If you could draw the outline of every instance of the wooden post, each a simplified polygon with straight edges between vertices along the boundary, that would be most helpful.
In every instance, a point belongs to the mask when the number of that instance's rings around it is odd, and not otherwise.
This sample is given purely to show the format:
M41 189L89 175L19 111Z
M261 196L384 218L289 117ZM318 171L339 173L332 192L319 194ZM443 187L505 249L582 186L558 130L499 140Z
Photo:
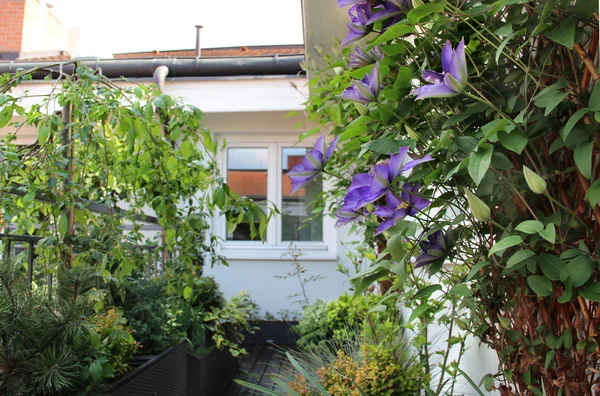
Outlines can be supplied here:
M61 142L63 146L63 158L68 159L68 163L66 169L68 173L68 179L63 184L63 190L65 195L69 193L71 189L71 185L74 179L74 166L75 146L72 140L71 128L67 125L71 123L71 104L66 104L62 110L62 122L64 126L61 132ZM70 238L73 233L74 215L74 208L72 205L68 210L67 216L68 222L67 232L65 236L68 248L65 259L65 263L69 268L72 267L73 259L73 248L71 238Z
M28 242L28 260L27 277L27 281L28 289L31 290L32 286L33 271L34 259L34 251L35 246L33 241Z

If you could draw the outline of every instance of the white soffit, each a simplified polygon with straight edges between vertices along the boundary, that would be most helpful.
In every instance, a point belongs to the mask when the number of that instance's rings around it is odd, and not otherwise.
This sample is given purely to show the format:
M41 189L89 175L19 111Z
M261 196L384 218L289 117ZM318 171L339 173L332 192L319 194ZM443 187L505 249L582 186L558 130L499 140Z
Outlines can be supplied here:
M307 55L312 59L316 60L318 58L314 47L320 47L327 52L332 50L336 38L340 43L348 32L347 23L349 19L347 13L348 7L338 8L336 0L303 0L305 47Z

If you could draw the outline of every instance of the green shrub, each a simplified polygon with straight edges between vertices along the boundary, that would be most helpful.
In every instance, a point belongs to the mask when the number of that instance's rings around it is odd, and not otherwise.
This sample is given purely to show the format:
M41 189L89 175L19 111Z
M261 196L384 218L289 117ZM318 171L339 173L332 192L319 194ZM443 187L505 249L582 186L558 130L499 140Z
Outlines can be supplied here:
M123 312L129 324L134 330L134 336L141 345L141 353L150 355L153 354L159 354L175 343L176 338L169 326L170 315L169 300L166 294L166 283L162 276L150 279L142 279L133 281L126 290L125 299L122 306Z
M314 345L320 341L329 339L344 340L349 334L362 328L365 320L376 317L393 322L399 313L394 307L393 300L389 298L384 300L384 296L373 294L361 295L355 298L345 292L336 300L326 303L320 300L304 308L302 319L295 328L301 337L299 344L303 346ZM381 306L381 310L374 312L369 312L374 306Z
M139 348L139 344L131 334L132 330L129 326L126 326L126 320L123 316L122 312L114 307L107 311L94 317L94 322L95 330L98 336L92 339L98 349L104 352L107 356L108 360L112 367L115 376L122 375L130 369L129 363Z
M360 396L362 391L366 396L418 395L426 379L423 368L420 364L415 363L406 368L397 362L393 353L383 347L369 344L365 344L360 346L360 354L358 358L346 355L345 351L339 350L336 359L328 366L322 368L317 371L320 381L329 394L339 396Z
M228 300L223 307L212 307L204 316L205 327L211 334L212 341L216 347L220 349L227 348L232 355L235 356L246 354L245 349L241 347L244 337L244 332L251 332L255 330L250 323L257 318L258 312L258 305L251 298L247 291L242 291Z
M191 352L199 357L205 355L214 347L221 349L226 348L235 356L246 353L240 346L244 332L253 330L249 322L257 316L258 308L247 293L243 292L229 300L225 300L217 282L211 277L199 277L194 283L186 299L168 294L165 280L161 277L137 280L128 288L123 308L124 313L130 325L135 331L135 338L141 343L143 354L158 354L183 339L189 342Z

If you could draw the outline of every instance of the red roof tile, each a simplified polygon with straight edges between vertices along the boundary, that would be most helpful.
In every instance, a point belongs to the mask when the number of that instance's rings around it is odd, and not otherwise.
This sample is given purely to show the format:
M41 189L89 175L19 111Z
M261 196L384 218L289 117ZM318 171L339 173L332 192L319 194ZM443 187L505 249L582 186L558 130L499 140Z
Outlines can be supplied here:
M279 46L248 46L220 48L203 48L201 51L201 57L236 57L259 56L286 55L300 55L304 54L304 45L281 45ZM152 51L113 54L114 58L118 59L129 58L158 58L165 57L169 58L178 57L195 57L195 49L185 49L183 50L172 50L160 51L156 50Z

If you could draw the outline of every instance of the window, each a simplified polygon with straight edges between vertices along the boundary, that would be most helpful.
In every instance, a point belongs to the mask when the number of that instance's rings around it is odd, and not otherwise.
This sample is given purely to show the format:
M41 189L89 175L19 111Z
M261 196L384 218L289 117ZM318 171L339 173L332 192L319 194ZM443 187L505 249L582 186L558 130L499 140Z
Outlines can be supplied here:
M321 214L312 215L314 207L313 201L322 190L322 179L320 176L307 185L291 195L291 180L285 175L294 166L300 163L308 148L300 148L284 147L281 149L282 169L282 178L281 183L282 195L282 201L280 206L282 227L282 241L323 241L323 223Z
M314 142L303 142L303 146L295 146L295 136L284 136L239 134L231 136L221 136L227 139L227 148L222 154L220 159L229 187L239 195L249 197L261 205L266 212L268 206L277 205L281 213L268 224L266 243L250 239L250 228L248 224L240 224L234 232L227 233L224 218L216 218L214 225L224 241L223 252L227 258L247 258L280 259L288 250L291 242L303 251L303 259L334 259L336 239L333 220L316 212L312 202L325 187L321 176L291 195L291 181L285 174L294 166L302 161L303 156L312 146Z

